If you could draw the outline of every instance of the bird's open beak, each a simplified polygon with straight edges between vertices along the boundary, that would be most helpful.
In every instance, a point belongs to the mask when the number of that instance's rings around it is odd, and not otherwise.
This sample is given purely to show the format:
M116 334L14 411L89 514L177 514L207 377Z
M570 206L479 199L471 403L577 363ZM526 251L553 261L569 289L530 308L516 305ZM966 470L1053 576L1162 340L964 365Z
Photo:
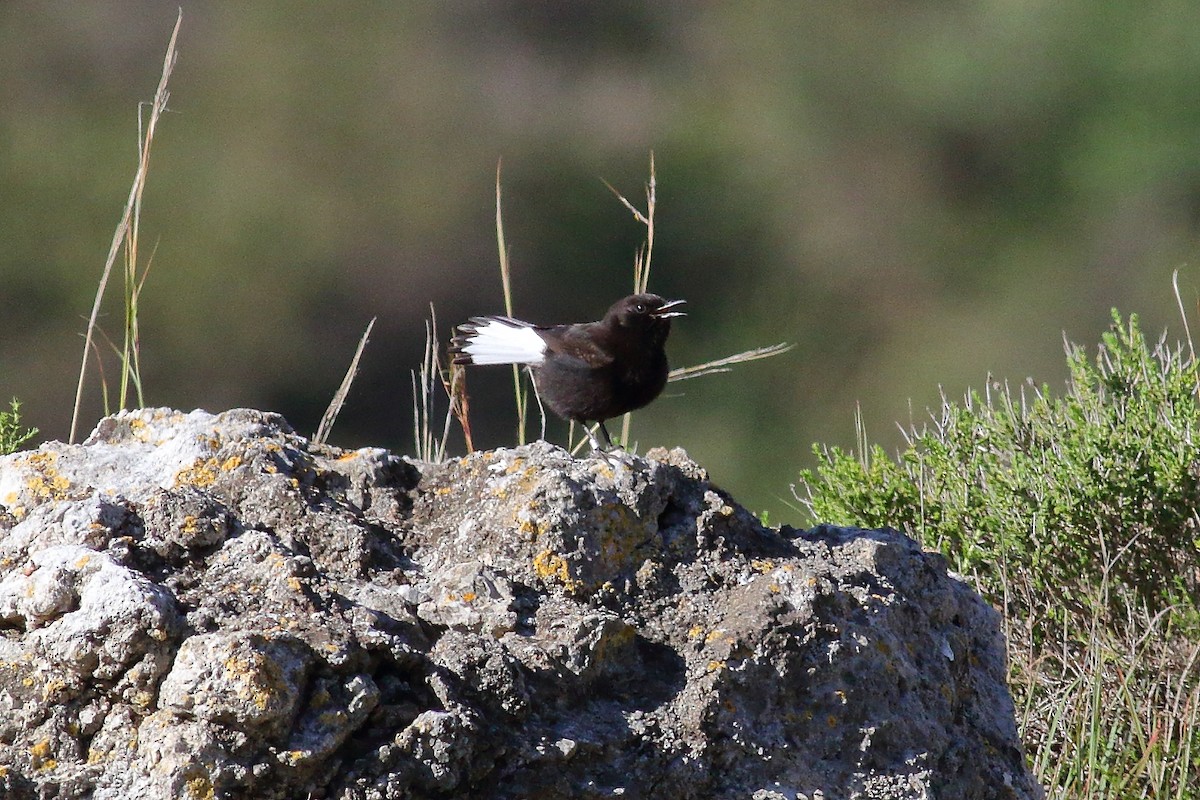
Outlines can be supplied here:
M686 316L686 312L681 310L674 310L686 303L686 299L668 301L657 309L651 312L651 316L657 318L667 318L681 316Z

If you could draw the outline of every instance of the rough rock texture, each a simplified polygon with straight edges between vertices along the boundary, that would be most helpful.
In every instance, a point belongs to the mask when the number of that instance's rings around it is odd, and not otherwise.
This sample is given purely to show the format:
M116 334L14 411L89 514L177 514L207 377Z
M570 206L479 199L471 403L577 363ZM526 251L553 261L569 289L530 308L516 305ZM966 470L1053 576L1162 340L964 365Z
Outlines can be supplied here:
M12 798L594 798L1035 798L1041 793L1024 768L1004 677L1004 651L996 614L930 554L893 531L766 529L717 488L682 451L658 451L622 463L576 458L549 444L479 453L440 465L420 465L378 449L343 451L309 444L276 415L239 409L218 415L157 409L107 417L83 445L50 444L0 459L0 796Z

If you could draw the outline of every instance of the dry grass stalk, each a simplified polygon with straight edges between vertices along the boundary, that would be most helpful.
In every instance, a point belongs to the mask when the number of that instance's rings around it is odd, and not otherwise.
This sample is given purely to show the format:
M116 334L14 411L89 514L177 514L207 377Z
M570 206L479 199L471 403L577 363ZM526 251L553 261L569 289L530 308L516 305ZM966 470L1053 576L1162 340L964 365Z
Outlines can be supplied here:
M68 441L73 443L76 438L88 360L92 352L100 309L110 275L118 253L124 248L126 255L126 343L123 349L123 375L120 401L123 408L129 379L133 381L141 401L141 385L137 341L137 301L145 276L138 280L136 274L137 240L142 197L147 177L151 147L160 117L165 110L169 95L167 86L177 58L176 44L183 16L180 10L167 48L160 80L150 107L150 113L144 131L139 123L139 155L138 166L127 202L120 221L116 229L94 301L85 336L85 341ZM107 412L107 390L105 403Z
M357 375L359 362L377 318L373 318L369 323L360 339L351 362L344 377L329 406L323 415L318 428L312 439L313 443L318 445L326 443L330 432L344 404L352 384Z

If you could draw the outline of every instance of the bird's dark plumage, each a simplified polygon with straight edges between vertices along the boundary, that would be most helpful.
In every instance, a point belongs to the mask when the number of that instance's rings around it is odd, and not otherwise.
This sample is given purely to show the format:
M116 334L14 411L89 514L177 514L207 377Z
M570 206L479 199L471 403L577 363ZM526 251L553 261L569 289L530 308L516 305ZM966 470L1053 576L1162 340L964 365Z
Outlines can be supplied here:
M559 416L582 423L597 422L609 445L612 443L602 422L644 406L656 398L665 386L669 369L665 349L672 317L685 315L678 308L683 300L667 301L655 294L633 294L612 305L601 321L569 325L537 326L507 317L476 317L460 326L451 346L455 364L526 364L532 369L541 401Z

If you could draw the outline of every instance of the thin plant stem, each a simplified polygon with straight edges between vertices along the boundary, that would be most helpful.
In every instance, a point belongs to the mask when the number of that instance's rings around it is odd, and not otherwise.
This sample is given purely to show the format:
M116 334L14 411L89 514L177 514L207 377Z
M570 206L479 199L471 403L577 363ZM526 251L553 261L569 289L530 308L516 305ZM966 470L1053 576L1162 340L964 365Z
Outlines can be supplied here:
M504 235L502 212L502 188L501 177L502 161L498 161L496 175L496 232L502 284L506 313L510 317L514 317L509 256ZM528 398L522 383L519 365L513 364L512 369L515 401L518 415L518 443L522 445L526 443L526 435Z
M377 318L373 316L360 339L353 357L339 387L323 415L318 428L312 439L313 443L319 445L325 443L349 393L352 384L357 375L359 362Z
M144 134L139 129L139 160L129 197L114 235L94 300L87 327L68 441L72 444L76 438L89 356L93 349L93 342L101 305L117 254L124 245L136 255L136 227L140 211L141 199L147 177L151 147L159 119L166 107L169 95L167 87L177 56L176 43L182 20L182 11L180 11L171 35L165 56L160 80L155 93ZM131 308L127 294L127 318L136 312L136 303ZM127 375L122 375L122 404L124 401L124 388ZM126 374L131 363L127 352L125 366ZM127 324L127 330L136 333L136 322L131 326Z

